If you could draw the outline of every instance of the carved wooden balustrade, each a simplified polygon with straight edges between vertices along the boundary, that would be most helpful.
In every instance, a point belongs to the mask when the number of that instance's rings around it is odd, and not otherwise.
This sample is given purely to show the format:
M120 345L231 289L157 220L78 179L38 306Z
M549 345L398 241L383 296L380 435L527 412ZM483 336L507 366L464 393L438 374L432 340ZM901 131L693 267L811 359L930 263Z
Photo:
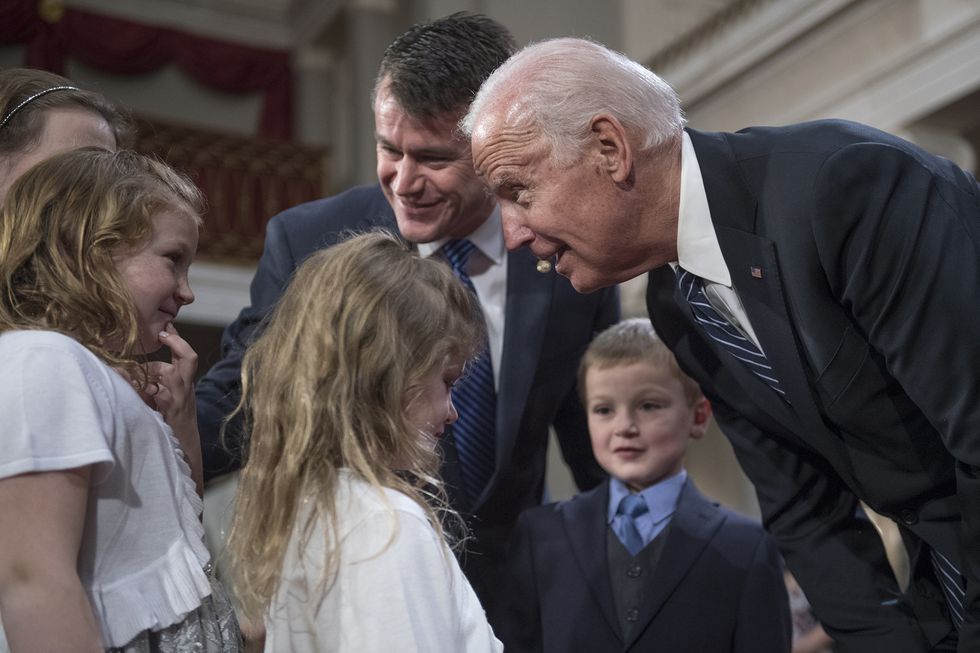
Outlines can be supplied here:
M140 118L136 122L137 135L133 147L140 152L154 155L190 176L199 186L207 198L207 208L198 251L198 258L238 265L254 265L262 251L265 225L269 218L285 209L324 196L327 185L327 150L286 141L232 135L204 129Z

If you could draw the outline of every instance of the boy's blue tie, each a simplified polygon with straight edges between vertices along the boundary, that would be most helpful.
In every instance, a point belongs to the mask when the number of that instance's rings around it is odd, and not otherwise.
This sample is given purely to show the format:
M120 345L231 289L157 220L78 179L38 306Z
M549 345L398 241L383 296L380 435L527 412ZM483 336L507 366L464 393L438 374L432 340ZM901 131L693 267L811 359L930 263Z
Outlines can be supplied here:
M639 516L648 512L649 508L641 495L637 494L629 494L621 500L616 513L621 516L618 522L617 535L632 557L644 548L643 540L636 526L635 519Z
M747 365L752 372L782 396L785 394L764 353L750 340L745 337L710 304L703 290L703 279L678 266L676 271L678 287L690 306L694 317L710 338L718 343L733 356Z
M496 399L489 347L485 346L477 359L471 363L453 391L455 407L458 413L458 419L452 427L462 470L463 488L472 506L487 485L495 467L495 421ZM449 240L440 250L459 280L475 294L475 289L465 268L475 247L468 239Z

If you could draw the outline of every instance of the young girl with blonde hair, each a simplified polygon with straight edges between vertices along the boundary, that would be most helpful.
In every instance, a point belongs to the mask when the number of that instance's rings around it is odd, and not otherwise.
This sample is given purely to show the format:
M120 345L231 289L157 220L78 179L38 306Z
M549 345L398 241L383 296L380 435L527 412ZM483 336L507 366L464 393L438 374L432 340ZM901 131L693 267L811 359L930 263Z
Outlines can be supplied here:
M0 383L0 413L4 419L3 445L0 449L0 618L11 651L237 652L237 627L229 602L211 588L200 517L200 454L192 385L197 356L172 326L181 307L194 300L186 275L197 246L202 200L192 182L163 165L131 152L86 148L54 156L27 171L11 188L0 213L0 355L5 373ZM172 362L144 362L144 356L165 346L171 349Z
M236 589L250 616L267 619L266 651L312 651L464 653L501 650L476 597L448 547L440 519L448 514L437 472L436 441L456 418L450 391L465 365L481 348L485 337L482 315L474 295L458 282L444 263L421 258L391 234L371 232L314 254L299 268L259 338L244 357L242 405L250 434L229 545L238 583Z

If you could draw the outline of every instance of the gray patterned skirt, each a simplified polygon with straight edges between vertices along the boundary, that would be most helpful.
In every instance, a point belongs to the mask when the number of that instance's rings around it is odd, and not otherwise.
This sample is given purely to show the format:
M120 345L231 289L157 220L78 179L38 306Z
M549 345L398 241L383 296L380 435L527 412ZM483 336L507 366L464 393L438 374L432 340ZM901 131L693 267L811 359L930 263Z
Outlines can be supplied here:
M216 579L211 578L212 594L204 599L200 607L186 616L182 621L158 631L144 631L122 647L107 649L107 653L238 653L243 650L242 637L233 607L224 589Z

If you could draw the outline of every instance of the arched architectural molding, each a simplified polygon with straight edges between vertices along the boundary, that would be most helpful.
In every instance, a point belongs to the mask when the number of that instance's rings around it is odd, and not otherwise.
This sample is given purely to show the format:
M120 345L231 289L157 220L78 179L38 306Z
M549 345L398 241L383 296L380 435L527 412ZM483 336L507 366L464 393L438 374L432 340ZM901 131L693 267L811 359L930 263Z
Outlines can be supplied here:
M980 4L963 0L787 0L766 5L683 60L657 71L675 86L682 98L690 123L700 128L731 130L754 124L783 124L823 117L841 117L860 121L894 132L980 86Z

